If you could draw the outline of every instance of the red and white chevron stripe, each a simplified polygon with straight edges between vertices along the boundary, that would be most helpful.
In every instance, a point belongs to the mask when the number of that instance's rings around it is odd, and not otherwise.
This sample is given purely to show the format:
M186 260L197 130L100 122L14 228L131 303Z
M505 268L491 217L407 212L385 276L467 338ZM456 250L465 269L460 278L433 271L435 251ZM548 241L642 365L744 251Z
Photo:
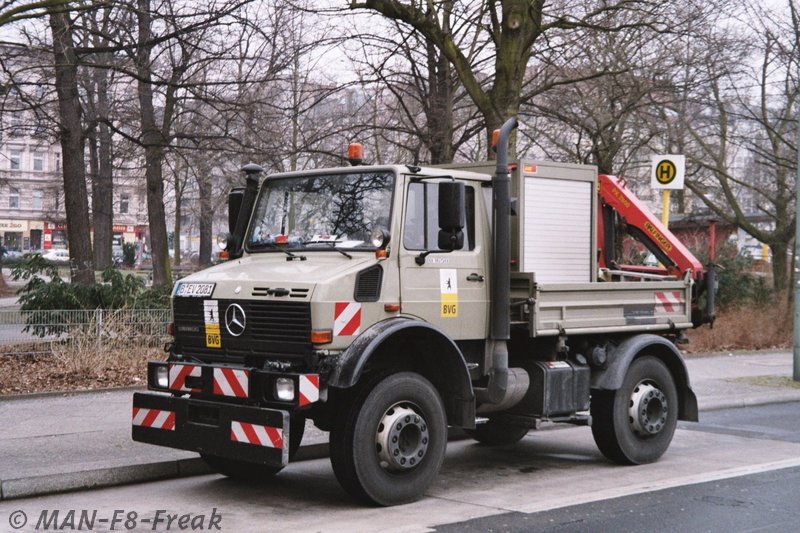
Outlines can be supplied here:
M236 421L231 421L231 440L235 442L244 443L272 448L283 449L283 433L281 429L268 426Z
M655 294L656 305L655 306L655 311L665 313L676 313L681 312L680 307L683 303L683 293L679 291L664 292L658 291Z
M200 389L187 387L185 383L187 377L201 377L202 367L197 365L185 364L170 364L168 372L168 389L175 391L200 392Z
M306 374L299 376L299 406L304 406L319 401L319 374Z
M213 368L213 393L217 395L241 398L247 398L249 391L249 371L240 369L226 368Z
M349 336L356 335L360 332L361 316L361 304L354 302L335 302L333 336Z
M171 411L133 407L132 420L132 425L137 426L174 431L175 427L175 413Z

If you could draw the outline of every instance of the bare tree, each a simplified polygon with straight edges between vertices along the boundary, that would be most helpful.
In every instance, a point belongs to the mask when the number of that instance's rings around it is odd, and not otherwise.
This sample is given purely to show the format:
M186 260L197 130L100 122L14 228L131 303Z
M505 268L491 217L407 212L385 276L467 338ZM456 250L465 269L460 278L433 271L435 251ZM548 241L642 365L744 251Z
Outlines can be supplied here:
M713 63L719 75L710 81L697 96L697 103L691 114L684 116L682 124L693 138L688 152L698 174L686 184L717 216L735 225L769 246L772 253L772 269L775 290L783 290L787 288L789 248L794 238L795 227L796 155L796 110L800 94L800 71L798 43L800 32L796 8L792 7L789 19L776 12L753 7L749 18L757 66L748 69L740 56L732 58L729 63Z
M475 2L461 6L461 2L451 2L419 4L397 0L351 0L350 9L368 9L411 26L436 47L453 66L464 88L482 115L488 139L507 117L517 115L522 102L566 80L552 80L544 85L525 90L528 63L532 57L543 49L549 48L561 32L567 32L582 28L591 28L603 31L618 31L635 27L648 27L667 32L666 20L670 20L671 25L683 23L672 18L671 3L655 3L643 0L559 2L549 4L541 0L506 0L502 2L487 1ZM450 13L469 19L475 32L484 33L492 48L488 51L494 62L489 87L484 82L486 75L470 61L468 52L459 45L443 23ZM634 20L618 23L610 16L623 10L635 11L638 15Z
M4 0L0 5L0 26L2 26L28 19L44 18L50 14L60 12L64 13L73 10L71 5L72 0L42 0L26 2L22 2L11 0Z
M154 10L150 0L137 0L135 8L128 5L136 24L135 42L120 47L129 53L134 66L133 72L127 72L136 80L140 131L136 141L143 150L154 286L165 286L171 283L171 270L169 261L163 172L166 155L180 139L175 133L175 120L182 111L182 102L193 97L196 89L192 80L194 73L205 68L219 57L205 51L212 29L249 2L235 0L211 4L206 10L168 3L159 5L159 10ZM216 132L208 137L220 139ZM224 83L219 80L212 80L218 84Z
M67 224L67 233L70 246L70 262L71 278L73 282L89 284L94 282L94 275L91 243L89 233L88 197L86 187L84 152L84 142L78 84L78 61L73 40L72 21L68 12L54 8L48 8L50 27L52 32L55 78L58 101L60 124L60 136L63 158L63 171Z
M104 270L112 266L113 210L113 142L110 124L112 120L110 95L113 71L108 68L112 61L110 52L100 52L84 58L84 80L83 84L86 103L86 128L89 147L92 193L91 197L92 211L94 265L97 270ZM91 28L91 33L85 33L86 48L105 49L109 44L109 27L114 21L114 12L109 5L103 5L86 12L82 18L84 27Z
M390 26L391 30L378 35L355 34L352 39L360 43L358 49L362 57L355 60L366 72L361 81L366 85L375 82L376 92L385 94L381 101L383 120L372 121L379 128L382 142L397 144L399 148L411 154L413 163L425 161L435 164L451 162L459 148L482 130L477 110L462 87L454 68L437 47L422 34L402 23L394 22ZM477 42L467 45L465 41L477 38L470 22L458 16L452 16L453 2L448 0L443 10L442 27L470 54L470 62L477 67L486 42ZM459 22L453 26L453 17ZM427 16L434 16L431 10Z

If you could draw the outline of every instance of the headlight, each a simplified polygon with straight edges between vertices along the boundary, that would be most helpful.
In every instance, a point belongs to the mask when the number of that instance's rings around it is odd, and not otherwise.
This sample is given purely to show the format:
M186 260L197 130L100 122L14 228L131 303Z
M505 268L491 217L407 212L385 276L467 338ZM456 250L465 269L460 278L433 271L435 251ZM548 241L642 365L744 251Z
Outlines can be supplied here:
M233 235L229 233L225 233L219 235L217 239L217 244L220 250L229 251L234 247L234 241L235 239Z
M371 244L377 248L384 248L388 244L389 240L389 234L385 229L381 228L377 228L372 231L371 236Z
M168 368L165 364L162 366L157 366L155 369L155 375L156 385L160 388L167 389L169 385Z
M295 389L294 382L291 378L281 377L276 379L275 384L275 395L278 400L285 401L290 401L294 400L295 394Z

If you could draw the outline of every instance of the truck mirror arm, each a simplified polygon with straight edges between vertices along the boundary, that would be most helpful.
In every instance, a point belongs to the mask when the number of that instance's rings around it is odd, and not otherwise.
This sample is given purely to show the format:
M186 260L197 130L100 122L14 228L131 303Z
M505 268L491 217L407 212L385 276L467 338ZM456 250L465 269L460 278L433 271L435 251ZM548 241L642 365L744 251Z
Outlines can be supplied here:
M420 266L424 265L426 261L426 257L432 253L450 253L454 250L425 250L415 257L415 263Z

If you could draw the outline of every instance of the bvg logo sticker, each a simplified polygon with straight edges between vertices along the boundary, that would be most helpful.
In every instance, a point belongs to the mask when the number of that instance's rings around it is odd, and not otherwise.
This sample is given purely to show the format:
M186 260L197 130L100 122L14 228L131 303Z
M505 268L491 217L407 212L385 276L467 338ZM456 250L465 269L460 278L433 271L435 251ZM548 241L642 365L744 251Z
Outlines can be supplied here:
M441 269L440 274L441 318L456 318L458 315L458 301L457 272L455 269Z
M204 300L204 316L206 340L206 346L210 348L221 348L221 341L220 322L218 300Z

